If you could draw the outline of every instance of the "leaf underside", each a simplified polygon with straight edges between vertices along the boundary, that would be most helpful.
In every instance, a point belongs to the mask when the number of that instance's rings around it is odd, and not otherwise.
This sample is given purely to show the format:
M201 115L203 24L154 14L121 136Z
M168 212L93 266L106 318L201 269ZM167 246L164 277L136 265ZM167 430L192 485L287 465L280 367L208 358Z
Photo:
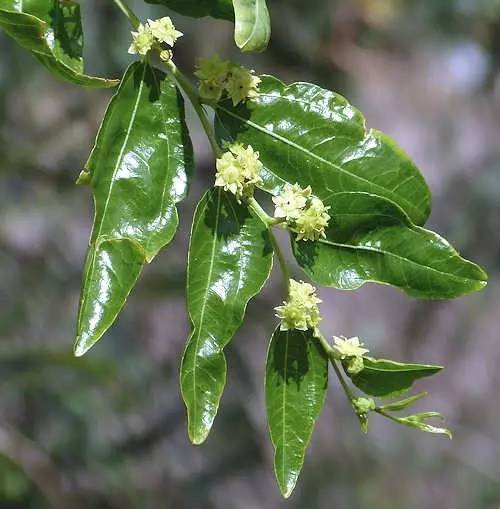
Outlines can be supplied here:
M271 439L275 449L274 466L279 487L284 497L289 497L295 486L303 464L305 453L315 425L323 407L327 391L328 377L328 359L323 349L311 331L281 331L277 329L272 336L267 356L265 386L267 415Z
M390 397L395 396L409 389L416 380L433 375L442 370L442 366L419 364L403 363L385 359L376 359L369 357L364 357L364 369L356 374L352 375L345 371L351 379L354 385L367 394L377 397Z
M271 27L270 18L266 3L266 0L233 0L235 20L235 41L237 46L244 52L263 52L267 47L271 33Z
M56 0L32 0L28 2L20 2L16 0L0 0L0 27L20 45L31 52L35 58L53 74L65 80L82 86L93 87L112 87L117 85L119 81L89 76L83 74L83 35L79 4L75 1L60 2Z
M178 225L176 205L185 195L192 166L192 148L184 118L184 107L182 98L176 87L164 74L145 63L136 62L127 69L117 93L110 102L87 165L78 181L91 185L95 203L95 218L85 266L74 353L81 356L101 337L114 321L139 276L145 262L149 262L173 237Z
M204 441L208 435L217 411L226 380L226 362L223 350L242 323L248 301L260 291L268 277L272 266L272 248L267 227L246 205L237 203L235 197L219 188L208 190L197 207L194 217L189 251L187 291L188 309L192 325L192 332L188 340L182 361L180 379L182 395L188 411L188 430L191 441L198 444Z

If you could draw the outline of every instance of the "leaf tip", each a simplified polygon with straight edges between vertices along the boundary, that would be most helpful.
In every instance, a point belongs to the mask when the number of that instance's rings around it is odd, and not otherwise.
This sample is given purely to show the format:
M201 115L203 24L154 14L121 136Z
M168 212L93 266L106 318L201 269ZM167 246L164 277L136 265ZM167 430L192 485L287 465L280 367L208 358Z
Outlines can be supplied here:
M281 494L284 499L289 499L291 496L296 486L299 476L299 472L281 472L276 461L276 456L275 459L274 469L276 478L279 489Z
M208 436L209 432L208 430L197 430L199 429L194 430L188 427L188 435L190 442L194 445L198 446L203 444L206 440Z
M291 496L294 490L296 483L295 481L291 482L286 482L284 483L278 482L281 494L284 499L289 499Z
M94 344L94 342L90 342L83 339L81 335L77 336L76 340L74 344L73 351L75 357L81 357L87 353Z

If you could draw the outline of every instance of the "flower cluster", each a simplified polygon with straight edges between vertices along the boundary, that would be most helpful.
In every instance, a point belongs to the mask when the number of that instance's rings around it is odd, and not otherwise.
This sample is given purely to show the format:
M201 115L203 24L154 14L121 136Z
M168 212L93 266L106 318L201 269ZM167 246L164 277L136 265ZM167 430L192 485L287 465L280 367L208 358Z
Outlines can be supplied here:
M347 370L350 374L356 374L363 370L364 365L363 358L364 354L369 352L360 341L358 337L347 338L334 336L333 338L335 343L335 350L341 361L346 362Z
M255 76L253 70L249 70L241 65L220 59L217 55L209 59L200 59L195 74L199 80L199 93L202 98L208 101L217 102L223 98L224 94L231 98L234 106L247 99L256 97L258 94L258 87L261 81L259 77Z
M183 35L180 31L176 30L171 18L167 16L156 20L152 20L148 19L146 25L140 24L136 31L132 33L133 40L128 52L131 54L138 54L143 56L156 46L161 50L161 43L173 47L177 39ZM159 56L164 60L170 59L171 54L169 50L162 50Z
M302 281L298 282L290 278L290 287L288 300L283 302L283 305L275 308L277 317L281 320L280 330L284 331L293 329L302 330L314 329L316 331L321 319L318 304L322 301L316 295L316 289L311 285Z
M223 187L227 191L233 193L239 201L244 197L248 197L252 196L255 185L261 183L260 171L263 166L259 158L259 152L254 151L253 147L249 145L245 148L239 144L228 145L228 149L216 162L217 174L216 172L215 186Z
M275 217L286 221L287 227L292 231L297 234L296 240L308 240L315 241L325 237L325 229L328 225L330 218L328 211L330 207L326 207L320 199L312 195L312 191L310 187L302 188L297 184L286 184L279 195L272 198L275 205Z

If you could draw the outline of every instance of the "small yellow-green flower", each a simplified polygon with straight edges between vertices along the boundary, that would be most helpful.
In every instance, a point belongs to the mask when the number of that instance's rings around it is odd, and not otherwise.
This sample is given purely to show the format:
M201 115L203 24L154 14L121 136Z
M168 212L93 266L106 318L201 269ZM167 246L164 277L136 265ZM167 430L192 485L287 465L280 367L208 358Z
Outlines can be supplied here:
M321 319L318 306L321 301L315 294L316 290L311 284L300 282L290 279L290 288L288 300L283 302L283 305L275 308L277 317L281 320L280 326L280 330L284 331L295 329L300 330L317 329Z
M235 106L240 102L258 95L258 86L261 80L250 71L244 67L219 58L217 55L209 59L200 59L196 69L195 74L199 80L199 91L202 98L208 101L217 102L225 97L225 93L231 98Z
M325 234L325 229L328 225L330 218L328 211L329 207L325 207L323 203L320 199L313 197L308 207L302 211L295 220L295 225L291 228L297 235L296 240L307 240L316 241L327 236Z
M260 172L263 166L259 158L260 156L259 152L255 151L251 145L249 145L245 148L239 144L235 144L230 149L233 154L237 157L244 169L244 175L248 183L257 184L262 182L262 178L260 176Z
M200 59L196 70L194 74L199 78L199 92L202 98L207 100L217 102L220 100L225 89L225 82L228 76L230 65L229 61L223 61L217 55L209 59Z
M150 51L153 46L155 40L152 32L149 26L141 24L138 27L136 32L131 32L133 39L131 46L129 48L128 53L133 54L138 54L144 56Z
M312 192L311 187L302 188L297 184L292 185L287 183L282 190L279 195L272 198L275 205L274 217L279 218L283 218L288 221L297 219L301 214L311 196Z
M161 43L165 43L172 47L175 43L177 39L183 35L183 33L177 30L174 25L170 17L167 16L156 20L152 20L148 19L148 25L151 32L153 36L157 41Z
M221 98L224 90L224 86L215 80L202 80L199 84L199 93L202 98L208 101L218 102Z
M255 151L250 145L245 148L239 144L233 145L228 145L228 149L221 157L217 159L216 165L217 171L216 175L215 186L223 187L227 191L229 191L237 196L238 201L243 197L252 196L255 185L262 182L260 175L262 164L259 159L259 153Z
M257 97L258 95L258 87L261 81L261 79L253 74L255 71L249 70L242 66L234 65L231 69L226 84L226 88L228 95L232 100L234 106L247 99Z
M358 337L347 338L334 336L335 350L341 360L346 362L347 366L347 371L351 374L356 374L363 370L364 366L363 359L364 354L369 352L360 341Z
M364 344L360 341L358 337L354 337L348 338L341 336L340 337L334 336L333 339L334 339L335 347L342 359L348 357L358 356L362 356L370 351L368 349L364 348Z
M216 55L208 59L200 58L198 62L197 69L194 74L199 80L214 81L222 83L227 79L227 77L230 67L229 61L222 60L219 56Z
M231 192L237 196L241 196L245 180L244 169L239 161L232 152L228 151L221 155L221 157L217 159L216 164L217 174L216 172L215 186L223 187L227 191Z

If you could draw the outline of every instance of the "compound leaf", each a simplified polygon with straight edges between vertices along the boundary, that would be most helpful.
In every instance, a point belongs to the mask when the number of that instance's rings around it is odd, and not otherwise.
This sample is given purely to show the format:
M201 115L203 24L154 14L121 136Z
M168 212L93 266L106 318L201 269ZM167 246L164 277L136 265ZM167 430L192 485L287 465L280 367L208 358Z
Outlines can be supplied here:
M323 349L310 330L305 332L296 330L284 331L276 330L271 339L268 352L266 368L265 389L268 421L271 438L275 451L274 463L277 480L281 491L284 497L289 497L295 486L303 464L305 453L315 425L323 407L327 391L328 377L328 359Z
M83 355L109 328L122 308L145 263L151 261L161 248L172 240L178 225L176 205L185 195L192 164L192 148L184 118L184 107L182 98L176 87L164 74L145 63L136 62L128 68L117 92L109 104L90 157L78 183L88 183L93 190L95 205L95 218L85 266L78 321L75 355Z
M20 45L31 52L39 62L55 75L67 81L80 85L90 87L112 87L117 85L120 81L88 76L83 73L83 33L81 24L80 7L78 2L70 0L63 1L53 0L34 0L22 2L15 0L0 0L0 27Z
M188 265L187 296L189 313L192 324L192 332L188 340L182 361L180 377L182 395L187 408L189 437L193 443L200 444L206 439L215 418L226 380L226 362L223 350L242 323L248 301L260 291L268 277L272 266L272 248L266 224L244 204L238 204L234 196L216 188L208 191L197 206L192 226Z

